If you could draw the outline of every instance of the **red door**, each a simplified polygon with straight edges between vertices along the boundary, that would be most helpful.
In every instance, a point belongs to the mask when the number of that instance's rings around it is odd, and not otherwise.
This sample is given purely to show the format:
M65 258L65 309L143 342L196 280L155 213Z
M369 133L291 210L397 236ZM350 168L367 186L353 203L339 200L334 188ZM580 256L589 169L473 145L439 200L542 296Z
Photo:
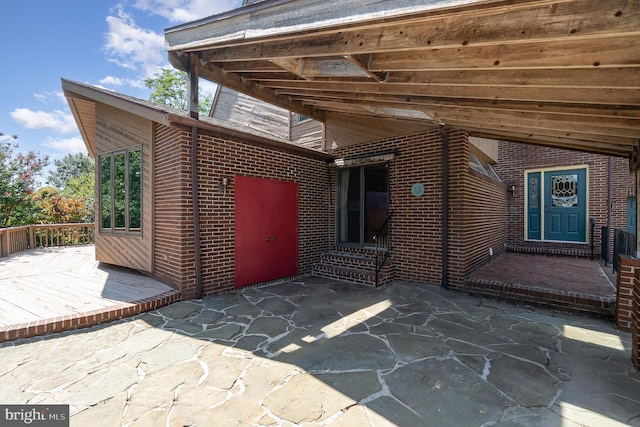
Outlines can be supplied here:
M239 287L298 274L298 183L235 176L235 286Z

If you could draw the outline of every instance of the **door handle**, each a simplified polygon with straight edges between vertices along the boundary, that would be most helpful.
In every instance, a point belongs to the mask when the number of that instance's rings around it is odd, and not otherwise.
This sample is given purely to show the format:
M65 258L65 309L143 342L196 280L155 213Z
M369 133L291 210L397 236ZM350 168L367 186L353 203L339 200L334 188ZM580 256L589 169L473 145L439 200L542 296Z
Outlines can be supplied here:
M276 239L276 237L266 237L265 240L265 241L269 242L267 241L275 241Z

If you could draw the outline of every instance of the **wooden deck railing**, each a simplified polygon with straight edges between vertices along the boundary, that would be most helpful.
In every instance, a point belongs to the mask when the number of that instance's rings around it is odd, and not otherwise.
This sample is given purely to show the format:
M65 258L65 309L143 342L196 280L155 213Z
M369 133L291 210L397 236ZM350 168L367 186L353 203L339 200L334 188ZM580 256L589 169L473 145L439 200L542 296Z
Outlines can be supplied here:
M41 224L0 229L0 257L5 257L15 253L29 249L48 247L68 246L90 244L95 243L94 228L94 223L76 223L74 224Z

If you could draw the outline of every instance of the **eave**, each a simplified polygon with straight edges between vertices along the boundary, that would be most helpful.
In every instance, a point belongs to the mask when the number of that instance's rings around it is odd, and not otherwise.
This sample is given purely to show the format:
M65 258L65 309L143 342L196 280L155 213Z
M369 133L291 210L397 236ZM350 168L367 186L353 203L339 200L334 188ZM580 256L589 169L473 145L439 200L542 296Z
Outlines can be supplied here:
M171 63L186 71L190 55L198 56L198 75L260 99L322 121L341 115L394 119L435 125L444 123L475 135L628 157L640 140L640 0L579 0L413 1L403 0L372 2L360 0L347 3L336 0L315 1L275 0L167 30L165 35Z

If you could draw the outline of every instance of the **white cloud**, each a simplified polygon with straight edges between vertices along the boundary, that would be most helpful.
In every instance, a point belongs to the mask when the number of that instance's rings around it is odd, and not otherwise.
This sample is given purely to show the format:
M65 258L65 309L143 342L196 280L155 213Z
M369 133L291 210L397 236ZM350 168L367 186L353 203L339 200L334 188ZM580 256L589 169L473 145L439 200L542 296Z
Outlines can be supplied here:
M107 60L127 69L140 70L145 76L150 75L150 71L165 63L164 38L162 34L155 33L154 31L137 26L131 15L119 7L116 16L108 16L106 20L108 25L108 31L103 49L107 55Z
M142 0L138 0L132 5L136 8L163 17L174 23L181 23L195 20L203 18L236 8L242 5L242 0Z
M82 138L80 137L73 137L71 138L49 138L42 144L45 146L52 149L66 153L76 153L80 152L87 153L86 147Z
M25 108L18 108L10 113L11 117L17 122L28 129L51 129L61 134L77 132L77 127L72 114L66 113L60 110L55 110L51 112L39 111L35 111Z
M63 101L61 102L66 103L63 92L59 91L46 91L48 92L36 93L33 95L37 100L44 104L48 103L52 100L58 102Z
M49 138L42 144L51 149L59 151L66 154L69 153L77 153L81 152L87 155L87 150L84 143L83 139L80 137L74 137L70 138Z
M124 85L124 80L120 78L112 76L107 76L103 78L98 82L102 85L113 86L120 86Z

